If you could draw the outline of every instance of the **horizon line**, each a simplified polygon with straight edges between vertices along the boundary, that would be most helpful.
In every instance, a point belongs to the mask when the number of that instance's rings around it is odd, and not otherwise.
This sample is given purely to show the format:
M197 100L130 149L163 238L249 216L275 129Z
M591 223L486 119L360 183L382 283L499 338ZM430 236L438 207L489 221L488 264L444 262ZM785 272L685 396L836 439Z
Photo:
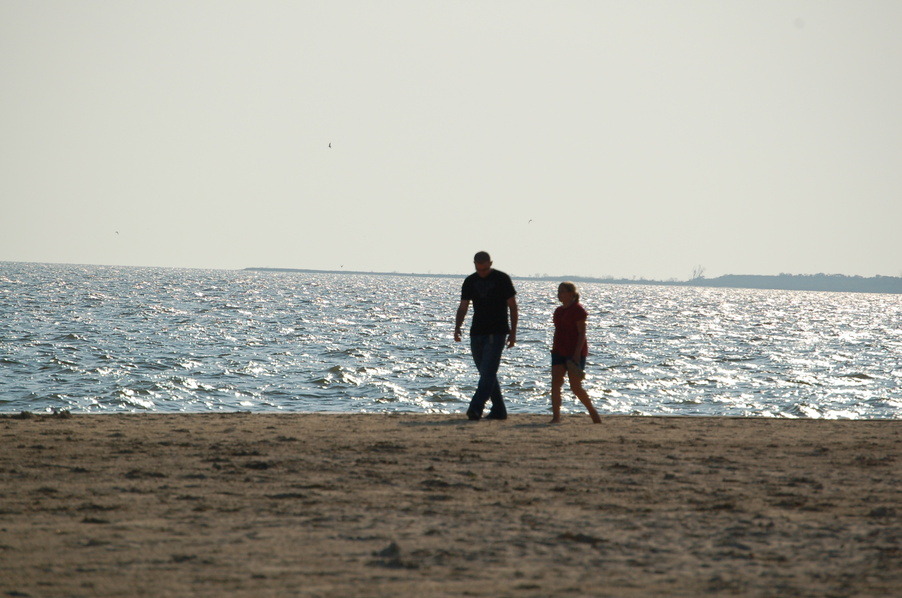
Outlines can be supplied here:
M878 274L869 276L835 273L795 274L783 272L777 274L724 274L714 277L700 276L683 280L672 277L668 279L657 279L633 275L632 277L607 275L602 276L573 274L565 275L550 275L546 273L529 275L517 274L509 274L512 278L526 280L576 280L586 282L628 283L675 285L686 285L694 282L713 281L729 278L795 278L804 279L818 278L849 279L857 281L880 280L886 281L895 280L902 282L902 276L890 276ZM148 268L202 270L296 272L341 274L410 276L421 277L466 277L473 272L445 273L362 270L348 270L341 268L311 268L256 266L232 268L224 267L178 266L157 266L114 264L103 264L80 262L28 261L16 260L0 260L0 264L24 264L78 266L90 266L116 268Z

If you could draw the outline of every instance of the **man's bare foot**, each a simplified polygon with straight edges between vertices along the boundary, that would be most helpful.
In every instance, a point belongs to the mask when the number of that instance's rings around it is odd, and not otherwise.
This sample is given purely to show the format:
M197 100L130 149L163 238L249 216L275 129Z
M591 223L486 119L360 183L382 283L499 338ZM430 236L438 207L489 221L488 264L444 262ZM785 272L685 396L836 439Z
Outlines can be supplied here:
M550 424L560 424L561 422L561 420L558 416L557 418L553 418L549 423Z
M598 413L597 412L595 413L590 413L593 423L597 424L601 424L601 419Z

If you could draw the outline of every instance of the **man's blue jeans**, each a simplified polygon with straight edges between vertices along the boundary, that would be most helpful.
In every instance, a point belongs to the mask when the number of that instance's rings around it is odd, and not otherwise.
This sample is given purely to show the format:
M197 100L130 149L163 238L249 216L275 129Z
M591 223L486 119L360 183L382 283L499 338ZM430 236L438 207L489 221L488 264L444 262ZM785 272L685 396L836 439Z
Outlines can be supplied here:
M473 358L480 375L478 387L472 399L467 414L472 419L479 419L482 415L486 402L491 398L492 406L488 417L502 419L507 417L506 407L503 400L497 374L507 335L503 334L486 334L484 335L471 335L471 350Z

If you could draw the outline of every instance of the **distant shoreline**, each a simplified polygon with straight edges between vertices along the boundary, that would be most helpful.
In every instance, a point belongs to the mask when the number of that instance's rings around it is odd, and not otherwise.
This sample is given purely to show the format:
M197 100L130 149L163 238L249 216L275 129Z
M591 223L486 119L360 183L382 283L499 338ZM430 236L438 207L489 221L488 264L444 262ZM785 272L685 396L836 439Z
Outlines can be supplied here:
M608 284L632 284L636 285L758 289L765 290L783 290L893 294L902 294L902 277L879 276L868 278L856 276L818 274L814 275L799 275L782 274L778 275L726 275L714 278L698 278L686 281L584 277L572 275L568 276L511 276L515 279L522 280L555 281L568 280L576 282L586 282ZM460 278L462 274L435 274L304 269L290 268L250 267L244 271L269 272L393 276L409 276L429 278Z

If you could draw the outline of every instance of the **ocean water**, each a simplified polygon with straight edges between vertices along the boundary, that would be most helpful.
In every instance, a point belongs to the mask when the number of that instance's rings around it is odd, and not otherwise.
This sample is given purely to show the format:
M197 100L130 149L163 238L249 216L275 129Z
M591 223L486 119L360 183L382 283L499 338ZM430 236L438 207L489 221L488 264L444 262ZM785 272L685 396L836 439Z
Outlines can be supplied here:
M0 412L69 410L73 412L381 412L464 413L478 379L466 344L453 342L454 317L462 278L168 269L0 263ZM600 412L609 414L898 419L902 414L902 296L594 284L580 288L587 311L590 349L586 386ZM512 413L549 412L549 353L557 283L515 279L521 311L518 346L505 351L500 373L503 390ZM564 412L579 413L584 409L565 388Z

